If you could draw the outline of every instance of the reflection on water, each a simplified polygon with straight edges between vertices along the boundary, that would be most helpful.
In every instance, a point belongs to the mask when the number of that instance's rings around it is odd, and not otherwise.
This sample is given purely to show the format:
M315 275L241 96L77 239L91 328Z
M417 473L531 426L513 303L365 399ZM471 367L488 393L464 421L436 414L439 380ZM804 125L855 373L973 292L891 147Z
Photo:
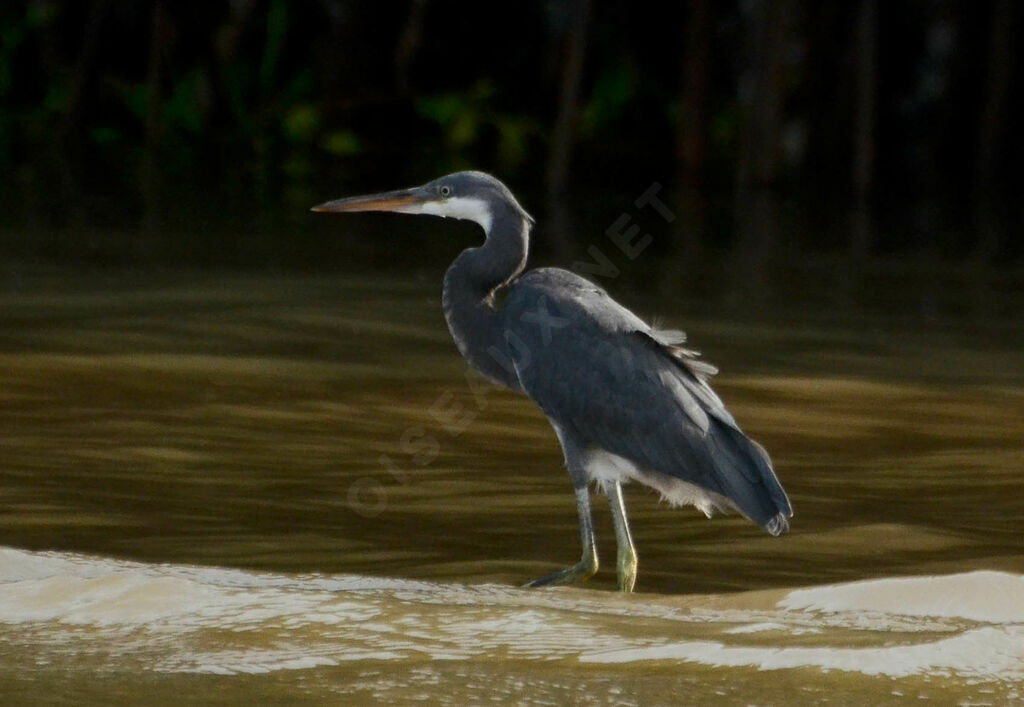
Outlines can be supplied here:
M0 576L0 679L33 696L42 688L99 700L113 689L163 699L211 696L224 689L266 698L352 696L465 703L502 695L524 701L662 702L689 698L759 701L880 700L939 695L998 703L1013 699L1024 677L1023 499L1019 491L1024 378L1018 321L1003 318L1021 298L988 300L993 319L952 316L927 321L782 307L763 316L715 315L693 300L631 303L684 329L722 371L716 387L745 428L769 448L796 509L792 534L776 540L738 517L707 520L691 509L673 511L640 487L626 490L641 561L637 597L614 594L612 526L602 501L595 510L604 567L588 587L524 593L514 587L574 559L579 552L572 492L550 427L529 401L469 379L442 322L436 283L411 280L208 278L143 286L80 281L40 282L0 294L0 545Z

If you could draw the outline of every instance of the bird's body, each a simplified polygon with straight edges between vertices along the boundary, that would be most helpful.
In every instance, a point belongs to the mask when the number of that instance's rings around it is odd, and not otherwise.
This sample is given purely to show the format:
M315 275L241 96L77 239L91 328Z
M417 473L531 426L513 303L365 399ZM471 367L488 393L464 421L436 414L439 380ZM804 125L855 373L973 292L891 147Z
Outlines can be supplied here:
M315 209L323 211L386 210L451 216L477 221L488 235L484 245L461 252L445 275L442 302L448 325L461 353L473 367L493 381L531 397L548 417L559 439L576 492L584 554L579 564L537 580L534 584L564 583L586 578L598 568L590 515L588 484L595 481L610 498L619 549L618 568L620 589L632 590L637 563L621 493L621 483L635 480L656 490L675 505L694 505L710 516L714 510L736 510L777 536L788 530L792 509L763 448L744 434L707 382L715 370L681 345L685 339L681 332L655 330L593 283L564 269L542 268L524 273L532 221L503 183L481 172L460 172L411 190L329 202Z
M515 369L524 392L533 398L557 428L560 438L580 450L588 480L602 482L639 481L655 489L674 505L694 505L710 517L714 510L737 510L775 535L787 528L788 504L764 451L740 432L736 423L707 382L711 368L698 362L691 351L679 348L681 333L654 330L595 285L567 271L552 268L532 271L511 284L504 315L507 330L516 333L529 353L523 354L510 346L512 357L527 359Z

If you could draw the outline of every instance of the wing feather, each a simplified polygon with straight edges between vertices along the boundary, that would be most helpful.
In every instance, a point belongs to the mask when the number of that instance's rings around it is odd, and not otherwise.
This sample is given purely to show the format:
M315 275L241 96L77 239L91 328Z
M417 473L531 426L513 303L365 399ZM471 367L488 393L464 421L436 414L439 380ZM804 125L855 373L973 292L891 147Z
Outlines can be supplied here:
M629 460L639 468L664 474L730 499L747 516L766 527L779 513L792 513L764 450L746 437L707 382L715 368L696 359L696 352L678 346L686 339L682 332L654 330L592 283L562 270L543 269L532 271L511 286L505 309L507 331L518 340L518 347L511 347L522 387L554 422L584 447L596 447Z

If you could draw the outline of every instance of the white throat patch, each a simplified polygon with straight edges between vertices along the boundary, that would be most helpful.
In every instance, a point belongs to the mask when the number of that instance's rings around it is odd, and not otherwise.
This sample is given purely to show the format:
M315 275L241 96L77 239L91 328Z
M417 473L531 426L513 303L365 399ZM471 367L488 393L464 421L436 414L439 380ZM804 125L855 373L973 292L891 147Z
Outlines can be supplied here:
M425 203L414 208L419 209L413 213L419 213L474 221L482 227L484 231L489 233L493 220L491 212L486 202L479 199L460 197L452 197L442 201Z

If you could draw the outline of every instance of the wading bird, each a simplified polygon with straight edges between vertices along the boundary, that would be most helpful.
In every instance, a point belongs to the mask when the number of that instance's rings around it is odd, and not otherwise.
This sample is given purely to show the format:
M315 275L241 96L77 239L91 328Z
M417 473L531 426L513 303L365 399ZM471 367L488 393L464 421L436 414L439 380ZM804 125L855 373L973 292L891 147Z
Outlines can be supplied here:
M442 306L452 337L469 364L492 381L531 397L548 417L559 440L575 491L583 552L580 562L531 582L528 586L564 584L589 578L599 566L591 515L589 484L594 481L609 498L617 544L618 589L632 592L637 572L637 556L632 542L621 485L633 480L655 489L674 505L694 505L710 517L715 510L738 511L776 537L788 531L792 508L764 449L744 434L707 382L717 369L698 359L697 353L684 347L683 332L656 330L611 298L601 287L571 272L551 267L524 272L533 220L502 182L483 172L467 171L447 175L419 187L336 200L313 207L316 212L383 211L467 219L480 225L487 236L482 246L463 250L444 276Z

